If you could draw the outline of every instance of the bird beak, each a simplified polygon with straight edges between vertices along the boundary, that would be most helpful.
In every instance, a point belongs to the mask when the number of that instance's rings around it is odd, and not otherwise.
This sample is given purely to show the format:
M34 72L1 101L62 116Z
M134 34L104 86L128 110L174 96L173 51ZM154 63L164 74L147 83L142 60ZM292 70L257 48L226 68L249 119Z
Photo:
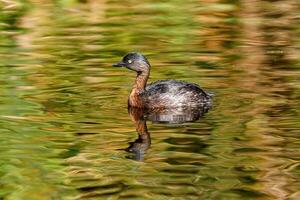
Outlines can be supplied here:
M122 61L119 62L112 65L114 67L125 67L126 64Z

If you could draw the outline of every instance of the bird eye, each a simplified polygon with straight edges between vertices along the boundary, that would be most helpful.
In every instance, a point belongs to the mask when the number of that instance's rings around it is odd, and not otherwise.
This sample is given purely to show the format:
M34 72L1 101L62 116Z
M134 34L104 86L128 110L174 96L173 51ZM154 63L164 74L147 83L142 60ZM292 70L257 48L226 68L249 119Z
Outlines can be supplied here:
M128 60L128 63L132 63L132 60Z

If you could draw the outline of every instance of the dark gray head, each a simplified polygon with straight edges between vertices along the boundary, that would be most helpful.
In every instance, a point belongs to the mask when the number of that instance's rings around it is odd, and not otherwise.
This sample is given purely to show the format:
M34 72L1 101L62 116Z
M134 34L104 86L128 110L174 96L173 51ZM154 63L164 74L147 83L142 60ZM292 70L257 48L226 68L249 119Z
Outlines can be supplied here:
M122 61L119 62L114 64L113 66L116 67L125 67L129 69L138 72L136 73L148 72L150 69L150 65L146 57L143 55L139 53L134 52L130 52L132 53L129 53L123 57Z

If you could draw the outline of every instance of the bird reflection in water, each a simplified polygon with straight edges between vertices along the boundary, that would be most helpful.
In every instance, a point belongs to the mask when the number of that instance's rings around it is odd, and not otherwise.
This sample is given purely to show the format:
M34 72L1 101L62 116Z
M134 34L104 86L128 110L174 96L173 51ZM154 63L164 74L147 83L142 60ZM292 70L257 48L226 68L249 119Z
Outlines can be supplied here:
M182 124L188 122L192 122L197 120L203 116L210 109L207 107L203 107L180 109L176 108L172 109L156 110L149 110L138 108L133 107L129 107L128 110L130 116L135 125L137 134L138 134L138 138L134 141L129 143L129 147L124 150L128 152L133 153L133 156L128 156L126 157L135 160L142 161L146 152L151 146L151 137L148 131L146 121L152 121L153 123L176 124Z

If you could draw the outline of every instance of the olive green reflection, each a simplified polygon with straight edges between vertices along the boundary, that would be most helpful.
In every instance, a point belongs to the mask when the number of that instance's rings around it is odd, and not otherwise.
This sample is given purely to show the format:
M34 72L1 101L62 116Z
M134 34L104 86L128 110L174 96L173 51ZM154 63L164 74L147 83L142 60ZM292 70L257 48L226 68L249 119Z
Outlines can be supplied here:
M299 2L293 0L271 1L242 0L238 1L176 0L165 1L65 0L46 1L38 0L0 1L0 171L0 199L186 199L299 199L299 166L300 94L299 79L300 75L299 48ZM151 137L151 146L140 162L127 158L129 153L116 150L127 148L127 143L136 140L135 125L128 116L127 101L134 77L132 73L115 69L110 66L130 51L144 52L152 65L151 80L176 79L195 83L216 94L213 108L198 121L181 124L152 124L150 115L147 124Z

